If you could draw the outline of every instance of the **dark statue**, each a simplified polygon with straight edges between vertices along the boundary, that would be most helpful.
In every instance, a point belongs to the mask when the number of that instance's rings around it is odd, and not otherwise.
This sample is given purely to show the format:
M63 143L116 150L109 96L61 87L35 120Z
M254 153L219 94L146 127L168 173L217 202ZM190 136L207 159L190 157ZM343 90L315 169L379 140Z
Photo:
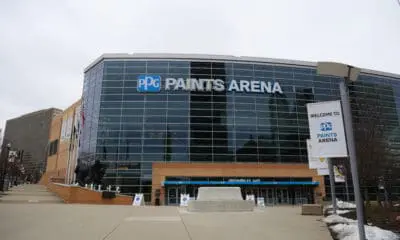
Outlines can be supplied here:
M76 178L78 183L80 186L84 186L86 184L91 184L100 185L102 182L102 180L106 170L106 166L103 164L98 160L96 160L94 164L91 166L88 165L83 163L80 159L78 159L78 163L75 169Z

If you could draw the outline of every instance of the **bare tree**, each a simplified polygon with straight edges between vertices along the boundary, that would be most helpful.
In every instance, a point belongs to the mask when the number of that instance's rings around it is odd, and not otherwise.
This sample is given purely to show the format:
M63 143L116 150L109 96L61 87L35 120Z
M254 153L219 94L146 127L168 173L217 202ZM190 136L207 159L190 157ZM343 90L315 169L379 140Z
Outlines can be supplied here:
M351 88L353 119L357 151L359 175L361 188L364 193L364 197L368 205L371 200L369 196L377 194L379 190L379 183L383 183L387 187L388 182L392 182L394 161L392 155L390 143L387 136L395 129L398 122L396 108L386 107L392 103L387 101L387 94L384 95L373 87L357 86L353 86ZM393 105L395 103L393 96ZM384 195L387 196L387 191ZM386 98L384 101L382 97ZM388 189L385 187L385 191Z

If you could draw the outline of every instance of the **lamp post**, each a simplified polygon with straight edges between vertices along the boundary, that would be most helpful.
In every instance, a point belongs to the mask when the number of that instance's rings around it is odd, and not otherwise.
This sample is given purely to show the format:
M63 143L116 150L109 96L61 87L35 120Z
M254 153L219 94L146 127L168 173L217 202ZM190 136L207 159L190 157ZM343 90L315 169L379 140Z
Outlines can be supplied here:
M7 173L8 161L9 152L11 148L11 144L9 143L7 144L3 144L3 148L1 152L0 161L1 166L0 179L0 191L4 191L6 189L4 188L5 182L5 177Z
M355 67L339 63L331 62L318 62L317 67L318 74L323 75L327 75L340 77L344 80L339 83L344 122L347 144L351 169L352 178L353 182L357 216L359 237L360 240L365 240L366 238L364 224L364 214L363 209L364 205L363 200L361 196L360 189L358 174L357 160L356 156L356 152L352 120L351 106L350 106L348 89L345 82L352 81L356 81L360 73L360 69Z

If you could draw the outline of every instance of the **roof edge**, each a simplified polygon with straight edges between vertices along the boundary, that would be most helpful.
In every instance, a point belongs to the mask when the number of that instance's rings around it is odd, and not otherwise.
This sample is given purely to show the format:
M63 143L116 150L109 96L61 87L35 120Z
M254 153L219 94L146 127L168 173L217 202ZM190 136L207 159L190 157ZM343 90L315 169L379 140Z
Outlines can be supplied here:
M187 54L165 53L131 53L133 54L125 53L105 53L96 59L83 70L86 72L99 63L104 60L109 59L169 59L196 60L217 60L226 61L249 62L254 62L275 64L290 65L294 65L308 67L317 67L317 62L304 61L298 60L293 60L273 58L254 57L248 56L221 55L205 54ZM396 78L400 79L400 74L393 73L361 68L361 73L366 74L376 75Z

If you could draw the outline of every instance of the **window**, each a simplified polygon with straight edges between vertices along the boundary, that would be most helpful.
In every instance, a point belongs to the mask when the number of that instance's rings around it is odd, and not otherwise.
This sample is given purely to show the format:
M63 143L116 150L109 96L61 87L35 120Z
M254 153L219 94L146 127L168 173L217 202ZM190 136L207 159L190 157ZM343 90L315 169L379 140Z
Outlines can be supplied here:
M49 147L48 156L51 156L57 154L58 146L58 140L59 139L55 140L51 142L50 141Z

